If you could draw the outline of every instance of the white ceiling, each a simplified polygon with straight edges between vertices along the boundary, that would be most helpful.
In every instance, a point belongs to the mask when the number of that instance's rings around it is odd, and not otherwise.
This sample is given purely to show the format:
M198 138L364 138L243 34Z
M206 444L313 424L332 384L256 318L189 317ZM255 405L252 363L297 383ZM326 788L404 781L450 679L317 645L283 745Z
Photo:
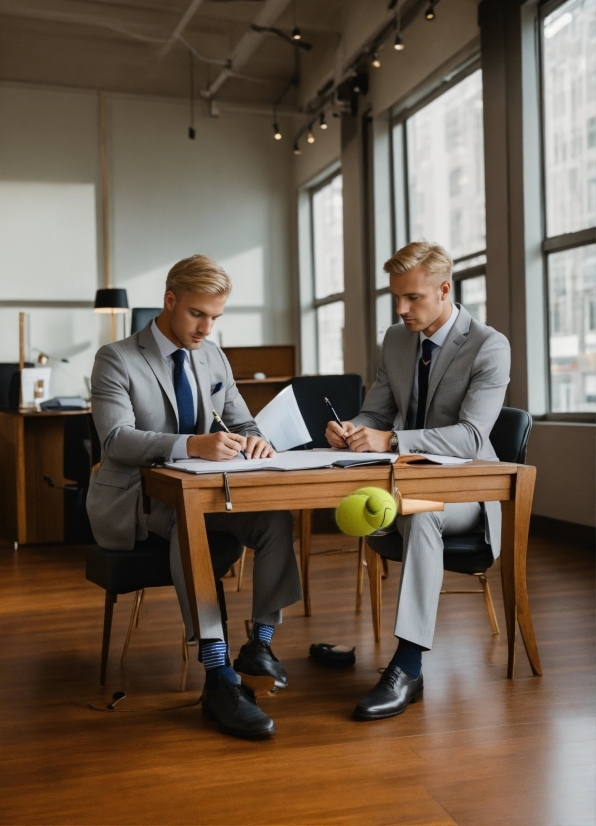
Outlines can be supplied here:
M342 11L348 0L176 0L0 0L0 79L133 93L183 97L189 95L190 79L189 47L196 53L193 60L196 94L200 95L217 79L228 60L234 58L232 70L243 77L227 76L215 95L218 100L252 105L280 103L284 107L296 105L296 91L291 81L308 61L318 61L322 52L337 47ZM294 25L294 13L304 39L314 45L311 52L301 51L278 37L249 35L250 25L261 15L268 15L268 24L289 33ZM176 39L168 42L191 6L195 11Z

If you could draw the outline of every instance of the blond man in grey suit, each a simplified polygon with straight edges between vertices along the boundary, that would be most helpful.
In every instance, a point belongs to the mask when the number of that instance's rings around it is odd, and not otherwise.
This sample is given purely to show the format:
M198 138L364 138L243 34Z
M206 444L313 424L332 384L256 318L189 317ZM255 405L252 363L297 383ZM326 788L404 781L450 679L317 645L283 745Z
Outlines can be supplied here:
M510 348L506 337L471 317L464 307L451 302L452 259L443 247L420 240L401 248L384 265L401 322L389 328L383 343L377 375L358 416L352 422L329 423L326 434L330 445L341 448L346 440L353 451L386 451L431 453L466 458L497 459L488 437L502 407L509 379ZM358 703L353 716L359 720L375 720L400 714L423 694L422 651L431 649L443 572L443 535L483 531L496 558L500 552L501 513L499 502L481 504L475 503L447 504L443 513L426 513L397 518L393 533L368 539L371 547L391 559L398 531L403 539L403 560L394 635L399 639L397 651L376 686Z
M205 256L196 255L178 262L168 273L162 313L142 331L98 350L92 375L92 414L101 442L101 464L89 487L87 507L94 536L102 547L125 551L152 532L170 540L170 567L189 640L194 634L182 568L175 510L153 500L150 516L143 513L139 467L190 457L221 461L233 459L243 450L248 460L273 455L273 448L265 441L238 390L227 358L216 343L206 338L222 313L232 285L224 269ZM293 545L292 519L289 511L246 514L207 514L206 529L231 533L255 551L253 586L253 635L234 662L235 670L253 675L273 677L280 688L287 685L287 673L270 648L274 628L282 621L282 609L302 598ZM230 666L220 620L201 630L198 653L207 671L202 706L204 715L217 721L223 732L245 738L269 737L275 730L274 723L256 704ZM211 432L215 409L230 432Z

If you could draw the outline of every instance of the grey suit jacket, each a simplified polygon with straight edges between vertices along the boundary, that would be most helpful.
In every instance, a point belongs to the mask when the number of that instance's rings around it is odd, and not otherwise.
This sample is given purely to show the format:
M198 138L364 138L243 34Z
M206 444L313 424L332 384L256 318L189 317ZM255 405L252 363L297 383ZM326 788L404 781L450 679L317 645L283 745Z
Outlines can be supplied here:
M167 461L178 438L178 412L173 384L149 325L141 331L121 341L103 346L97 353L92 374L92 413L101 444L101 459L98 471L92 474L87 500L87 509L95 539L104 548L128 550L133 547L136 540L148 536L143 513L139 467ZM216 410L230 431L244 435L261 435L235 383L229 363L224 353L213 341L206 340L191 355L198 386L198 418L203 433L208 433L213 421L212 410ZM221 389L211 394L221 382Z
M464 307L458 304L460 312L439 354L430 374L426 410L425 430L407 430L407 417L417 360L419 334L410 332L402 322L392 326L387 331L382 348L377 376L354 423L380 430L393 430L398 433L400 453L423 452L468 458L497 459L489 439L490 433L502 407L509 379L510 361L510 347L506 338L494 329L473 319ZM500 552L501 516L500 502L485 503L488 540L496 558Z

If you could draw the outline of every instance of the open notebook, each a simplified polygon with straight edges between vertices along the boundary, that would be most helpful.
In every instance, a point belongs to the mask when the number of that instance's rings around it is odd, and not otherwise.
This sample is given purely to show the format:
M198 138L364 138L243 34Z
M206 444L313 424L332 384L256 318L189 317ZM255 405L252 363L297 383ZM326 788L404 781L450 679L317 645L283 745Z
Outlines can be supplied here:
M315 469L329 467L341 467L345 468L379 464L428 464L455 465L467 463L470 459L428 454L410 454L398 455L394 453L352 453L346 450L324 449L318 450L281 452L270 458L250 460L239 458L219 462L200 459L190 459L166 463L166 467L195 474L230 472L231 473L261 470L280 471Z

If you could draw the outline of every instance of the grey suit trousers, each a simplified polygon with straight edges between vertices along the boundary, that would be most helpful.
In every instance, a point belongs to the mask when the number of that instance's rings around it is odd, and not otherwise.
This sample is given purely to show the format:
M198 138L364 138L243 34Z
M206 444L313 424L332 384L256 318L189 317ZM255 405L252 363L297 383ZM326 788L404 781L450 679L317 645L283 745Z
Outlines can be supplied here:
M482 509L479 503L447 503L443 512L430 512L397 517L395 524L403 539L402 569L398 595L395 636L417 644L426 649L431 649L434 634L439 597L443 579L443 547L442 536L472 532L483 529ZM391 557L391 534L369 538L368 543L373 550Z
M206 530L219 531L232 534L243 544L254 550L255 554L253 574L253 618L264 624L276 625L282 621L282 609L303 598L294 550L292 516L287 510L274 512L205 514ZM182 566L175 509L155 500L151 500L151 514L146 517L148 530L170 540L170 568L184 622L187 639L194 638L194 632Z

